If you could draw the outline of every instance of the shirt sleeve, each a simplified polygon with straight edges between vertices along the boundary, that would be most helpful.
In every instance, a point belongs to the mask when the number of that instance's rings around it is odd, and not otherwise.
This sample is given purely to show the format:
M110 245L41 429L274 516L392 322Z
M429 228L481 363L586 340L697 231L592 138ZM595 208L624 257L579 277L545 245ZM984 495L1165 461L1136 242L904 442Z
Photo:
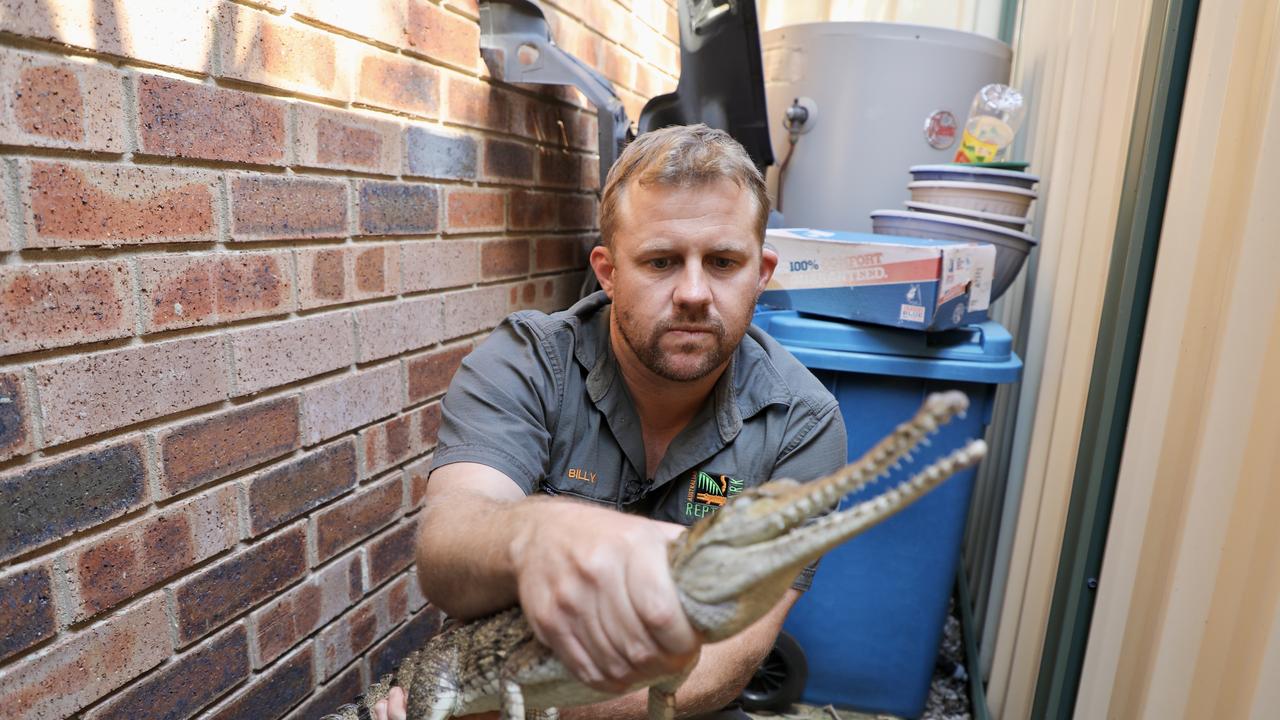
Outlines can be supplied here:
M788 478L804 482L827 476L844 466L847 461L847 437L842 415L834 402L823 412L799 418L800 422L784 447L783 454L774 467L773 479ZM804 568L791 587L806 592L811 586L819 561L815 561Z
M536 488L546 471L562 379L553 355L548 353L536 333L517 316L508 317L464 360L452 380L442 403L442 417L432 469L457 462L473 462L489 466L508 476L528 495Z

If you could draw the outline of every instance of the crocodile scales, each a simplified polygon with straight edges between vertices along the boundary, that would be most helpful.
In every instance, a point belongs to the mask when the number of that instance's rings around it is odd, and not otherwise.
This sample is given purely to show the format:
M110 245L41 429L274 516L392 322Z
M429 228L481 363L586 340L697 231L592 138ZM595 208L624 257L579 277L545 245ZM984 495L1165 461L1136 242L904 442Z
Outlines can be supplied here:
M881 494L842 511L833 512L841 498L886 475L942 425L968 408L966 395L955 391L929 395L918 412L856 461L829 476L805 484L786 479L770 481L734 497L717 512L695 523L672 542L669 554L672 576L684 611L705 642L716 642L740 632L775 606L805 564L905 508L954 473L977 463L987 452L983 440L973 440ZM374 683L356 703L343 706L322 720L362 720L373 717L372 707L397 685L408 693L408 720L440 720L499 709L503 720L557 720L558 708L590 704L616 697L580 684L536 637L518 606L487 617L446 628L405 659L397 671ZM685 675L654 678L629 690L649 687L649 720L674 720L675 694Z

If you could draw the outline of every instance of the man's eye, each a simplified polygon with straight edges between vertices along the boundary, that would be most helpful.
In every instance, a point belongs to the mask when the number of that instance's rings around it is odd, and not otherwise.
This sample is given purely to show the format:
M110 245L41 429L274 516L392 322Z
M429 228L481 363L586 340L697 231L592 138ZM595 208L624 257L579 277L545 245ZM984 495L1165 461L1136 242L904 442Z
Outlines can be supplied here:
M670 260L666 258L658 258L647 261L653 269L661 270L669 268L671 264Z
M726 270L733 268L736 264L734 260L727 258L718 257L711 259L711 264L715 269Z

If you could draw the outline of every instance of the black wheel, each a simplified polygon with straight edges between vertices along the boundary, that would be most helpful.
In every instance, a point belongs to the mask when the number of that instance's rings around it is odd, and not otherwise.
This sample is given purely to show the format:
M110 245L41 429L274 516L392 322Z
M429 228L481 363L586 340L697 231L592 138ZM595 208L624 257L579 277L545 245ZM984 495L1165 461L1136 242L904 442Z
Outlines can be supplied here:
M766 711L783 712L800 699L807 680L807 661L804 653L798 642L784 631L779 633L773 648L760 665L738 699L743 709L749 711Z

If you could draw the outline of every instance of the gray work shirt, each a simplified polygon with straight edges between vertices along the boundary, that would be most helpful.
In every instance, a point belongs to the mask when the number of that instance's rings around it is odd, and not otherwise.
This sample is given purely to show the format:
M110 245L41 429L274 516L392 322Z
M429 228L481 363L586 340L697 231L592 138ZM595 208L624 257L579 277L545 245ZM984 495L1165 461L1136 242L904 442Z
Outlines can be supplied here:
M658 468L647 469L640 423L609 343L610 300L599 291L564 311L548 315L530 310L511 315L462 362L443 401L442 421L432 469L456 462L475 462L497 469L515 481L524 492L570 496L660 520L689 525L719 508L729 497L774 478L810 480L833 472L846 462L846 433L836 400L812 374L774 340L754 326L750 327L704 406L670 444ZM813 575L810 567L795 584L806 590Z

